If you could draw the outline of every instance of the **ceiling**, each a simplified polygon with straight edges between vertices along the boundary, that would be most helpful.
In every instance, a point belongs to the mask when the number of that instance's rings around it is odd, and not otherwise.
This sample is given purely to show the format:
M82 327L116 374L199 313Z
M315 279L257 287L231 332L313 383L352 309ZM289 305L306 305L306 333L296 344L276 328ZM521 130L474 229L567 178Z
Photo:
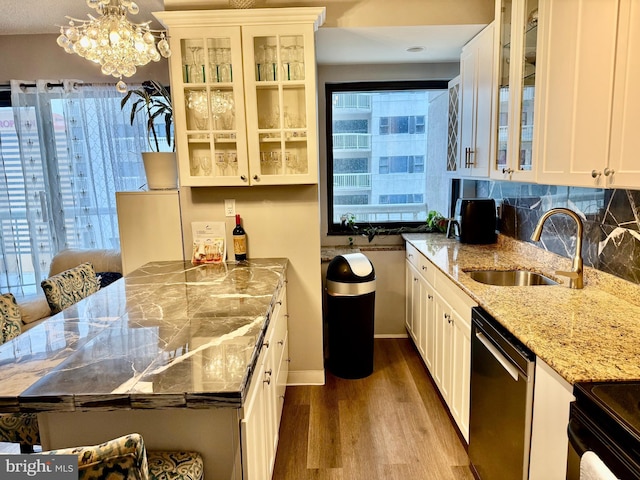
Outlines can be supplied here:
M483 25L428 25L424 26L339 28L335 27L321 27L318 32L317 41L317 58L319 64L355 64L402 63L457 62L463 45L485 26ZM0 35L45 34L54 34L58 32L61 25L67 25L67 16L82 19L87 18L87 13L96 13L82 0L58 0L47 2L45 9L42 0L1 0L3 13L0 17ZM137 0L140 10L139 14L131 17L132 21L141 22L154 19L150 12L164 10L164 0ZM419 51L408 52L412 47ZM162 28L157 23L155 28Z

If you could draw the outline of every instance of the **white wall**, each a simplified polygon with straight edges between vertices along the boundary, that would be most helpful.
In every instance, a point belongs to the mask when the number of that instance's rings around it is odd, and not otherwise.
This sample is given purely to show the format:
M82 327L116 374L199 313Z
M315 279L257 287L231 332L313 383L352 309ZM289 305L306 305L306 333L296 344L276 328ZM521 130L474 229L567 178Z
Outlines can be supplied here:
M226 221L229 240L235 221L235 217L224 217L224 199L235 199L237 213L241 215L248 241L248 257L285 257L289 259L288 278L289 335L290 371L290 383L322 383L324 379L322 321L322 298L318 193L318 186L313 186L194 188L181 188L182 217L186 258L190 258L192 241L191 221Z
M0 35L0 83L6 83L10 80L63 79L75 79L87 82L117 82L113 77L108 77L102 74L98 65L91 62L74 54L67 54L56 42L57 34L44 34L40 35L16 35L12 36ZM137 73L128 81L140 83L146 80L153 79L165 84L169 84L169 76L167 59L163 59L158 62L152 62L145 66L139 68ZM42 8L47 8L45 3Z

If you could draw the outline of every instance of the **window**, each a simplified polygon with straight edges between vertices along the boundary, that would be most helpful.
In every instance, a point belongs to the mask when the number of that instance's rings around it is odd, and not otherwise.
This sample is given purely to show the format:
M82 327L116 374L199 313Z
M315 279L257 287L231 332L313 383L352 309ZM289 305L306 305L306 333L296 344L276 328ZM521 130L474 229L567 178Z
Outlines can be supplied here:
M379 131L380 135L397 134L423 134L425 131L425 116L399 116L397 117L384 117L380 118Z
M422 81L418 82L391 82L326 84L327 105L333 106L327 113L327 205L330 234L345 234L343 219L355 219L356 225L385 227L414 226L424 223L429 210L433 209L447 215L449 200L449 179L446 175L448 104L447 81Z
M139 118L131 128L128 114L120 109L121 96L114 86L69 84L68 80L57 86L39 81L32 85L21 85L13 90L13 107L3 101L0 107L0 179L0 221L0 290L21 294L35 293L39 288L40 281L47 276L51 257L64 248L119 248L119 240L115 198L115 191L138 190L145 182L140 153L146 146L145 118Z
M392 195L379 195L379 204L404 204L423 203L423 194L394 194Z
M380 157L379 164L379 174L398 173L424 173L424 156L395 156L391 157Z

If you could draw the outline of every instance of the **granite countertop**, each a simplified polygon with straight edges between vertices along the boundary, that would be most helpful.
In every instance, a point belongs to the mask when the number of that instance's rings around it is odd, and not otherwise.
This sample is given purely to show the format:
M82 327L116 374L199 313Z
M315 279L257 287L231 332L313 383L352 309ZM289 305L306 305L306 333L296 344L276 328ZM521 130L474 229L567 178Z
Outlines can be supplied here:
M0 411L42 411L107 410L126 408L199 408L213 406L239 407L242 403L268 326L269 316L279 291L284 284L288 261L284 259L253 259L247 262L192 266L189 262L152 262L0 346Z
M414 246L500 323L571 384L583 381L619 381L640 379L640 286L585 266L584 288L579 290L568 288L566 278L555 275L556 270L570 270L571 260L543 250L525 242L520 242L500 235L498 243L491 245L476 245L462 244L441 234L406 234L402 237ZM525 268L543 274L561 283L551 286L506 287L486 285L473 280L464 270L491 269L506 270L513 268Z

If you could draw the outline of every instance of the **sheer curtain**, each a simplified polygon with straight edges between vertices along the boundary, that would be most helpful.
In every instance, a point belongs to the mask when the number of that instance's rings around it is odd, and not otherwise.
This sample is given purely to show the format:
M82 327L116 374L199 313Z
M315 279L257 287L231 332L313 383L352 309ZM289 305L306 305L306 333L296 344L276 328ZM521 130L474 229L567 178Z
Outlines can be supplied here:
M11 81L11 97L15 134L0 128L0 202L2 226L0 236L2 259L0 274L0 290L21 294L38 292L40 281L47 276L52 255L65 248L119 248L115 191L137 190L144 186L145 180L140 152L146 147L145 118L138 118L131 127L128 113L120 108L121 95L112 84L90 85L72 80L39 80L34 82Z

